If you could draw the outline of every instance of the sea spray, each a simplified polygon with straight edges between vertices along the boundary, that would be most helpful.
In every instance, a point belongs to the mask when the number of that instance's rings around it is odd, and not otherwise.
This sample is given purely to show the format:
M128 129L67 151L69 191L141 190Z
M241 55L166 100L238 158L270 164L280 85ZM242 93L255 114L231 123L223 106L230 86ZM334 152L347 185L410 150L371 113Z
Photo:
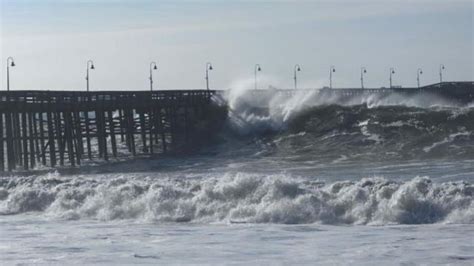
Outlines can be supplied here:
M409 108L434 109L436 108L473 109L469 106L460 106L437 95L425 94L421 95L417 94L408 96L394 91L390 94L380 93L374 93L354 95L348 97L341 93L331 93L332 89L326 89L282 90L272 87L267 90L254 90L253 84L251 80L240 80L233 83L230 90L226 92L225 97L228 103L229 109L229 116L232 126L239 132L245 134L252 134L270 131L280 131L285 130L289 121L293 118L297 117L299 113L313 107L333 105L345 106L349 107L363 105L370 109L381 107L397 106Z

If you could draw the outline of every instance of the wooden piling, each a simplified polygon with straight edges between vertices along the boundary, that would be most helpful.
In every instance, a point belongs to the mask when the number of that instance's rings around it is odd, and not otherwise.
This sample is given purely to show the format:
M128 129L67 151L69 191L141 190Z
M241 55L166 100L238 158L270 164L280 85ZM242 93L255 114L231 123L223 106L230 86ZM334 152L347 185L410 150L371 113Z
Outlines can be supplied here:
M29 169L29 165L28 156L29 155L28 150L28 143L27 128L28 130L27 123L27 114L26 112L22 112L21 115L21 127L22 131L21 136L23 151L23 166L25 170L28 170Z
M88 157L89 160L93 159L92 158L91 142L90 129L89 111L90 110L83 111L85 123L86 141Z
M111 139L112 153L114 158L117 158L117 149L115 131L115 125L112 111L109 110L108 112L109 128L109 134Z
M58 149L60 162L60 166L64 166L64 161L65 145L63 137L64 127L62 126L61 117L61 112L57 112L55 113L54 114L55 122L56 136L56 140L58 145Z
M142 143L142 147L143 147L142 151L145 153L149 152L148 151L147 146L146 136L145 119L145 115L143 111L141 111L139 115L140 123L140 127Z
M34 127L33 123L33 119L34 113L30 113L27 113L28 117L28 124L29 134L28 138L29 142L29 150L30 164L31 168L34 168L36 165L36 160L35 155L36 157L35 144L36 136L35 136L33 127Z

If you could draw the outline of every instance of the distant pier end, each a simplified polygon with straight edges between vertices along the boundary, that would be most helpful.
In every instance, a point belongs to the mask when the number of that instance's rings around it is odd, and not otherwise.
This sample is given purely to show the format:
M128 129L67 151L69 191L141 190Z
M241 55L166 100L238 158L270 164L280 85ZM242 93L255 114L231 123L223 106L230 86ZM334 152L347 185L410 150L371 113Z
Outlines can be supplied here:
M474 102L474 82L470 81L465 81L463 82L443 82L420 87L420 88L394 86L391 88L380 87L382 88L335 88L325 87L321 89L314 89L310 88L306 89L286 89L272 88L268 90L254 90L255 94L260 95L260 97L271 97L276 94L274 93L290 95L304 91L317 91L320 96L336 96L340 99L350 99L354 97L368 95L375 95L382 98L387 96L396 94L411 97L417 95L429 95L438 96L443 99L456 104L466 104Z

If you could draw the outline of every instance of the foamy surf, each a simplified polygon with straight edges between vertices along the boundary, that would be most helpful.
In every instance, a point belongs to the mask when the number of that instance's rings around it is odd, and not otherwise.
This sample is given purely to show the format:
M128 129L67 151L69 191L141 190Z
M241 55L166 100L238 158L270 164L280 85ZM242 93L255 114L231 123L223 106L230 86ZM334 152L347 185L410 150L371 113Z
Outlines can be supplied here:
M291 177L283 175L261 175L241 173L235 173L197 178L176 178L152 176L139 178L132 175L96 178L86 177L65 177L54 175L0 179L0 214L5 215L14 215L24 213L30 213L54 219L80 220L89 219L105 221L112 220L132 220L161 223L185 222L198 223L233 223L322 224L342 225L347 224L364 225L413 224L442 223L459 223L470 224L474 223L474 188L472 184L461 181L456 182L436 183L426 177L417 177L405 182L396 182L381 178L366 178L356 181L346 181L326 183L315 180Z

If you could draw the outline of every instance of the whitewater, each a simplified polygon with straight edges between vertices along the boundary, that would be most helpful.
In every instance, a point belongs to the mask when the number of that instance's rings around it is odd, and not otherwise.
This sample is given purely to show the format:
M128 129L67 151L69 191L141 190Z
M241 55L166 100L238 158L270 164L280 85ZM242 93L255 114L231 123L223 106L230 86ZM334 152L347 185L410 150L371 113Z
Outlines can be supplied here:
M452 264L473 265L474 258L474 106L457 106L435 96L408 99L396 94L383 98L371 95L348 99L328 98L313 90L289 95L269 92L263 96L249 90L249 84L240 84L223 96L230 107L226 125L212 137L212 144L192 154L161 156L109 163L93 162L78 170L56 169L40 169L29 174L12 174L0 178L0 256L2 264L202 264L316 264L347 265Z

